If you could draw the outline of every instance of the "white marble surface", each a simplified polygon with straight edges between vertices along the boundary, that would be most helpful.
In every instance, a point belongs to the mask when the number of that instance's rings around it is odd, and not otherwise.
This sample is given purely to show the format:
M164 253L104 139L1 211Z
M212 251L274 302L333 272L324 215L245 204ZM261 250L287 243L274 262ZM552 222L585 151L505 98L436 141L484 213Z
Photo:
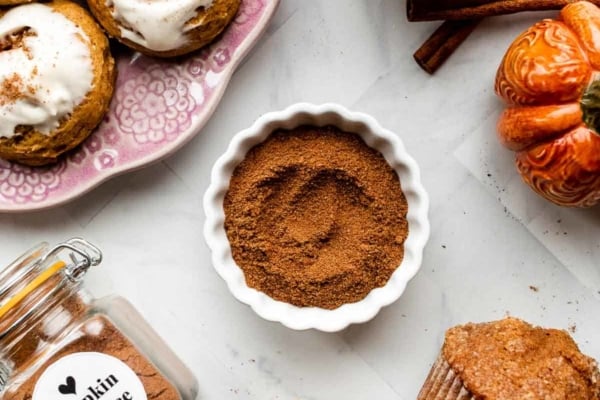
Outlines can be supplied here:
M509 41L531 22L549 14L532 14L486 20L435 77L423 73L412 60L412 53L437 24L406 22L404 0L283 0L267 34L237 72L215 115L199 135L173 157L140 171L117 178L68 205L48 211L19 215L0 215L0 262L5 264L32 244L42 240L57 242L72 236L83 236L104 249L105 263L89 275L88 286L97 296L117 292L130 300L198 376L201 399L414 399L438 351L446 328L457 323L497 319L509 313L549 327L574 328L574 336L586 353L600 359L600 317L599 210L563 210L543 202L521 183L512 165L512 155L497 144L493 127L501 106L492 89L495 70ZM203 215L200 199L208 184L210 168L232 136L267 111L281 109L297 101L340 103L351 109L370 113L385 127L398 133L422 168L423 181L431 197L432 234L422 268L399 301L383 310L373 321L336 334L291 331L279 325L263 321L247 307L234 300L212 268L202 235Z

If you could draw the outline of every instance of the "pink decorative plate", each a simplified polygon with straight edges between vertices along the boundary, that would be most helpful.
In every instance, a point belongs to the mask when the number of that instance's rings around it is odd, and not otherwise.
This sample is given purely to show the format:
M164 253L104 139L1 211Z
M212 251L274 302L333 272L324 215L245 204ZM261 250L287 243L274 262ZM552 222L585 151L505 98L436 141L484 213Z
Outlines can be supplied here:
M83 194L111 177L143 166L172 154L200 131L215 110L236 67L257 41L274 13L279 0L243 0L238 14L233 22L219 39L207 48L189 57L175 61L163 61L127 52L117 57L119 73L115 94L109 112L100 126L81 146L58 164L48 168L30 168L11 163L0 159L0 212L13 212L42 209L62 204Z

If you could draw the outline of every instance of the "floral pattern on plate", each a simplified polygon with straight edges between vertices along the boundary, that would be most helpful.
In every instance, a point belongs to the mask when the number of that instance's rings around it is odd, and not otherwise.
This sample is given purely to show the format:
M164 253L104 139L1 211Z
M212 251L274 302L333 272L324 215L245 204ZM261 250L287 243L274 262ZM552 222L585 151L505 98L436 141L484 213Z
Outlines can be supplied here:
M5 199L15 204L25 204L33 202L41 202L47 199L50 194L60 186L62 176L65 170L66 163L63 161L49 168L33 168L10 163L4 160L0 159L0 196Z
M236 18L216 42L186 58L173 61L155 59L126 51L116 56L119 73L114 95L109 112L100 126L81 146L56 165L42 168L29 168L0 159L0 211L11 212L46 208L64 203L86 192L112 176L138 168L171 154L193 137L208 120L220 99L235 68L256 42L274 13L279 0L243 0Z
M131 134L135 142L140 145L148 143L160 143L169 142L177 138L180 133L186 131L191 125L192 114L204 101L202 86L191 80L181 77L178 70L171 68L165 68L158 64L153 64L139 74L132 76L123 84L113 100L112 114L116 117L117 125L123 133Z

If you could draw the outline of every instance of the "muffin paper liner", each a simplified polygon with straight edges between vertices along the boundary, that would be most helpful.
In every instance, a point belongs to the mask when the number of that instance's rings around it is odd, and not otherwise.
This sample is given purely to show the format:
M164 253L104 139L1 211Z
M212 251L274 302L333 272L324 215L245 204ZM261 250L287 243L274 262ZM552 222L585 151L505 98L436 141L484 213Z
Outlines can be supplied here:
M478 398L469 392L458 375L453 370L441 354L431 368L428 376L425 381L419 394L416 400L478 400Z

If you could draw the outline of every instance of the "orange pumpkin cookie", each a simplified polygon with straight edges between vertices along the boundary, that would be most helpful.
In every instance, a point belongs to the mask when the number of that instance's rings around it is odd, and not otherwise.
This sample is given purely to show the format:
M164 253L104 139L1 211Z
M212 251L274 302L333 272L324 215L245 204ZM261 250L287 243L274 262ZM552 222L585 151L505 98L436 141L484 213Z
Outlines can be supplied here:
M510 149L516 151L516 165L525 182L543 197L559 205L585 207L600 203L600 100L600 82L597 78L600 70L600 9L591 3L583 1L570 4L561 11L559 20L544 20L534 25L523 33L512 43L502 61L496 77L495 92L510 105L501 115L498 125L498 133L501 142Z
M209 43L223 31L237 13L241 0L156 0L152 1L142 0L88 0L90 9L111 37L115 38L131 48L152 56L165 57L171 57L185 54L198 49Z
M101 121L108 108L113 91L116 72L113 59L109 52L108 41L98 25L84 9L74 3L64 0L57 0L51 3L22 5L0 13L0 37L4 38L0 43L0 157L32 166L38 166L55 162L60 155L81 143Z

